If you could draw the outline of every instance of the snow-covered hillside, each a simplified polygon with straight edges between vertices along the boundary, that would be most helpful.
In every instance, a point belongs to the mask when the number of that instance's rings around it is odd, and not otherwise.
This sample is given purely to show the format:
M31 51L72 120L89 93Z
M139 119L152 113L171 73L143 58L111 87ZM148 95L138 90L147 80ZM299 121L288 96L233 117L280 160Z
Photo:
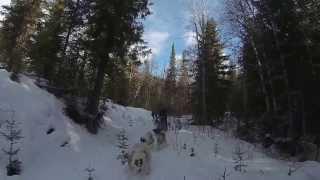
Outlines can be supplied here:
M22 75L20 84L10 81L7 71L0 70L0 110L15 110L15 120L21 122L20 126L24 137L21 144L20 159L23 163L23 173L19 176L7 177L5 169L7 159L4 153L0 151L0 180L83 180L87 179L86 167L95 168L94 179L99 180L134 180L138 179L151 180L184 180L211 180L218 180L226 168L229 175L226 179L249 180L320 180L320 165L315 162L308 162L297 164L293 167L296 171L289 177L288 174L290 163L269 158L251 145L233 138L218 130L212 130L209 136L202 134L200 130L196 128L183 129L177 132L171 131L167 134L168 145L165 149L152 153L152 160L151 174L144 177L132 175L116 158L119 152L117 145L117 135L121 129L125 129L129 138L129 145L137 143L142 135L153 128L153 124L150 112L142 109L125 107L110 103L106 104L108 110L104 117L105 125L98 135L91 135L82 127L74 123L63 114L63 103L50 94L34 85L34 81ZM234 170L234 162L233 158L235 147L240 143L245 153L247 167L245 168L246 172L238 172ZM6 120L9 116L7 112L0 112L0 121ZM190 148L194 148L195 157L190 157ZM7 143L1 139L0 147L6 147ZM54 127L54 132L47 135L47 130ZM214 149L218 149L216 155ZM62 143L67 145L61 147Z

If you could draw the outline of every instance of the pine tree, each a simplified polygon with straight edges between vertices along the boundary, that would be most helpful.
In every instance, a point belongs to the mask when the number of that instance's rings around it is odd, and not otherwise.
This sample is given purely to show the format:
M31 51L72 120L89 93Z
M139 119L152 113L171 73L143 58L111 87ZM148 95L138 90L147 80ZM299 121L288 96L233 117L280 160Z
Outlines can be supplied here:
M246 152L242 149L241 144L237 144L235 147L235 149L233 153L234 153L234 157L233 157L235 165L234 168L236 171L243 172L246 170L244 169L247 165L245 163L246 157L245 159L245 154Z
M216 142L214 145L214 157L218 157L217 156L219 152L219 144Z
M44 24L39 27L39 32L34 37L35 40L32 46L32 49L30 53L32 68L39 76L48 80L52 85L54 80L58 73L58 66L62 61L62 43L63 39L61 35L65 31L64 22L64 17L63 19L65 5L63 0L57 0L52 3L49 7L48 12L49 10L49 16Z
M174 44L173 43L171 52L169 65L166 76L164 88L164 94L167 100L166 104L170 112L176 112L175 96L177 75L176 62L176 57Z
M225 168L223 173L219 178L219 180L226 180L227 178L228 177L229 177L231 173L227 173L227 168Z
M90 3L90 17L88 20L88 27L85 33L88 38L87 46L91 55L95 61L96 68L93 87L88 99L86 111L92 116L88 122L88 130L93 133L98 133L98 123L94 121L96 114L97 114L106 72L106 67L112 57L118 57L121 59L130 53L129 51L133 44L136 44L142 41L143 25L140 21L150 14L149 7L149 0L137 0L121 1L113 0L109 1L99 0L94 3ZM132 51L132 57L136 57L136 51Z
M212 120L214 120L215 126L221 120L223 116L227 109L226 105L227 105L228 90L230 85L228 78L229 72L230 67L226 64L228 61L227 57L222 53L223 46L219 41L215 23L213 20L209 20L205 23L205 27L202 33L201 37L198 41L198 48L199 53L196 61L195 62L195 81L193 85L193 111L194 116L199 124L212 124ZM207 118L203 119L203 92L205 97L205 111L206 117ZM207 84L204 86L203 84Z
M190 149L191 153L190 151L190 156L193 157L195 156L195 150L192 146Z
M127 151L128 149L128 138L126 134L126 132L123 128L123 131L122 129L118 135L118 147L120 151L120 153L117 158L117 159L121 160L121 162L123 165L127 163L128 159Z
M150 109L151 105L151 91L153 79L151 69L151 62L149 61L145 61L144 64L142 75L141 83L138 96L139 96L139 100L137 101L141 101L138 103L143 107Z
M93 172L96 170L93 168L86 168L85 170L88 174L88 179L86 180L94 180L93 176Z
M103 94L107 96L108 98L113 100L113 102L126 106L129 104L129 71L129 66L124 63L132 61L129 59L124 60L116 59L112 59L110 64L107 69L107 75L108 75L105 82L105 90Z
M23 138L21 135L21 129L17 128L19 123L14 119L14 115L15 113L13 110L12 114L11 119L5 121L5 129L0 131L0 135L4 137L7 142L9 143L9 147L6 149L2 149L5 154L8 155L8 163L6 167L7 169L7 174L8 176L19 175L21 172L21 162L17 157L18 154L20 150L20 148L15 148L16 144L20 142L18 141Z
M176 108L178 113L181 114L191 113L191 109L190 105L191 99L190 95L191 95L190 91L191 85L190 73L189 66L190 61L191 60L187 59L187 52L185 51L184 50L181 64L179 71L179 74L177 84L177 92L175 97L176 101Z
M22 71L27 57L28 51L30 48L30 38L34 31L37 20L40 14L40 8L41 0L17 0L12 2L10 6L3 6L4 11L0 12L4 15L4 20L1 22L2 24L0 32L1 36L1 43L0 52L3 59L7 66L7 70L13 72L11 76L13 80L19 81L18 73Z

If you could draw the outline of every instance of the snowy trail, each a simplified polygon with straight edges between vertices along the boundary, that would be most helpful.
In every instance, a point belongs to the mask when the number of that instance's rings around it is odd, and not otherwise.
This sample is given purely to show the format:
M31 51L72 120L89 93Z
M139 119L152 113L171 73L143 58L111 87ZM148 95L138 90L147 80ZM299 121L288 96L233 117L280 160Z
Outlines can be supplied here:
M229 173L228 180L320 180L320 164L315 162L306 162L299 164L300 168L290 176L287 175L290 162L276 160L268 157L252 145L238 140L218 130L213 130L213 134L209 137L202 134L195 128L184 129L177 132L169 131L167 135L169 145L164 150L152 152L152 168L150 176L133 176L116 158L119 152L117 145L117 135L121 129L125 129L129 138L129 146L139 141L140 137L153 128L151 113L143 109L120 106L107 102L108 110L104 117L105 125L98 135L88 134L85 128L74 123L63 114L63 103L52 95L34 85L33 80L23 76L20 84L10 81L8 72L0 69L0 109L13 109L16 113L15 118L21 123L21 127L24 138L20 146L22 150L19 156L23 163L23 172L21 176L9 177L5 176L5 167L7 160L4 153L0 150L0 180L87 180L85 169L89 167L95 168L94 180L183 180L184 176L189 180L218 180L226 167ZM250 159L246 162L248 166L245 173L234 172L233 154L234 148L240 141L244 148L250 151ZM5 120L9 115L0 111L0 121ZM6 147L7 143L0 137L0 148ZM190 147L195 148L195 157L190 157ZM215 158L214 151L215 144L219 144L219 150ZM54 132L48 135L46 133L49 128L55 128ZM187 150L183 149L183 144L187 144ZM68 142L67 146L61 147L64 142Z

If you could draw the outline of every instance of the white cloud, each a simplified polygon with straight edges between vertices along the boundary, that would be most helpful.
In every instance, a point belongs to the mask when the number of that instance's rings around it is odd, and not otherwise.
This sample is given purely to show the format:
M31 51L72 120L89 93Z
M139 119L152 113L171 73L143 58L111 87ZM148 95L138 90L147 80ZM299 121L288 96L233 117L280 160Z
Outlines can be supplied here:
M189 31L185 33L184 36L186 46L192 46L196 44L195 33L191 31Z
M159 55L164 46L167 44L167 41L169 37L170 36L168 32L153 31L149 31L144 34L144 40L149 44L147 45L151 48L153 56L154 55Z
M178 61L182 59L182 54L177 54L176 56L176 60L178 60Z

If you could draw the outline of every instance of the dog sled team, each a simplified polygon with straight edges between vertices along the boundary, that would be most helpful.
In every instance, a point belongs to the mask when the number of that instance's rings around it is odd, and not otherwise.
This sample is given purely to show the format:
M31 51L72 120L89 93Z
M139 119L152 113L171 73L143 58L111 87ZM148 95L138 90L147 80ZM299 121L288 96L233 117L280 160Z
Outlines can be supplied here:
M158 113L152 112L152 117L155 124L155 129L152 130L148 132L143 136L140 138L140 142L132 146L131 150L128 153L128 166L131 172L135 173L136 174L140 174L145 175L150 173L151 152L153 151L160 150L166 146L167 145L166 136L166 131L168 130L167 113L165 109L163 109Z

